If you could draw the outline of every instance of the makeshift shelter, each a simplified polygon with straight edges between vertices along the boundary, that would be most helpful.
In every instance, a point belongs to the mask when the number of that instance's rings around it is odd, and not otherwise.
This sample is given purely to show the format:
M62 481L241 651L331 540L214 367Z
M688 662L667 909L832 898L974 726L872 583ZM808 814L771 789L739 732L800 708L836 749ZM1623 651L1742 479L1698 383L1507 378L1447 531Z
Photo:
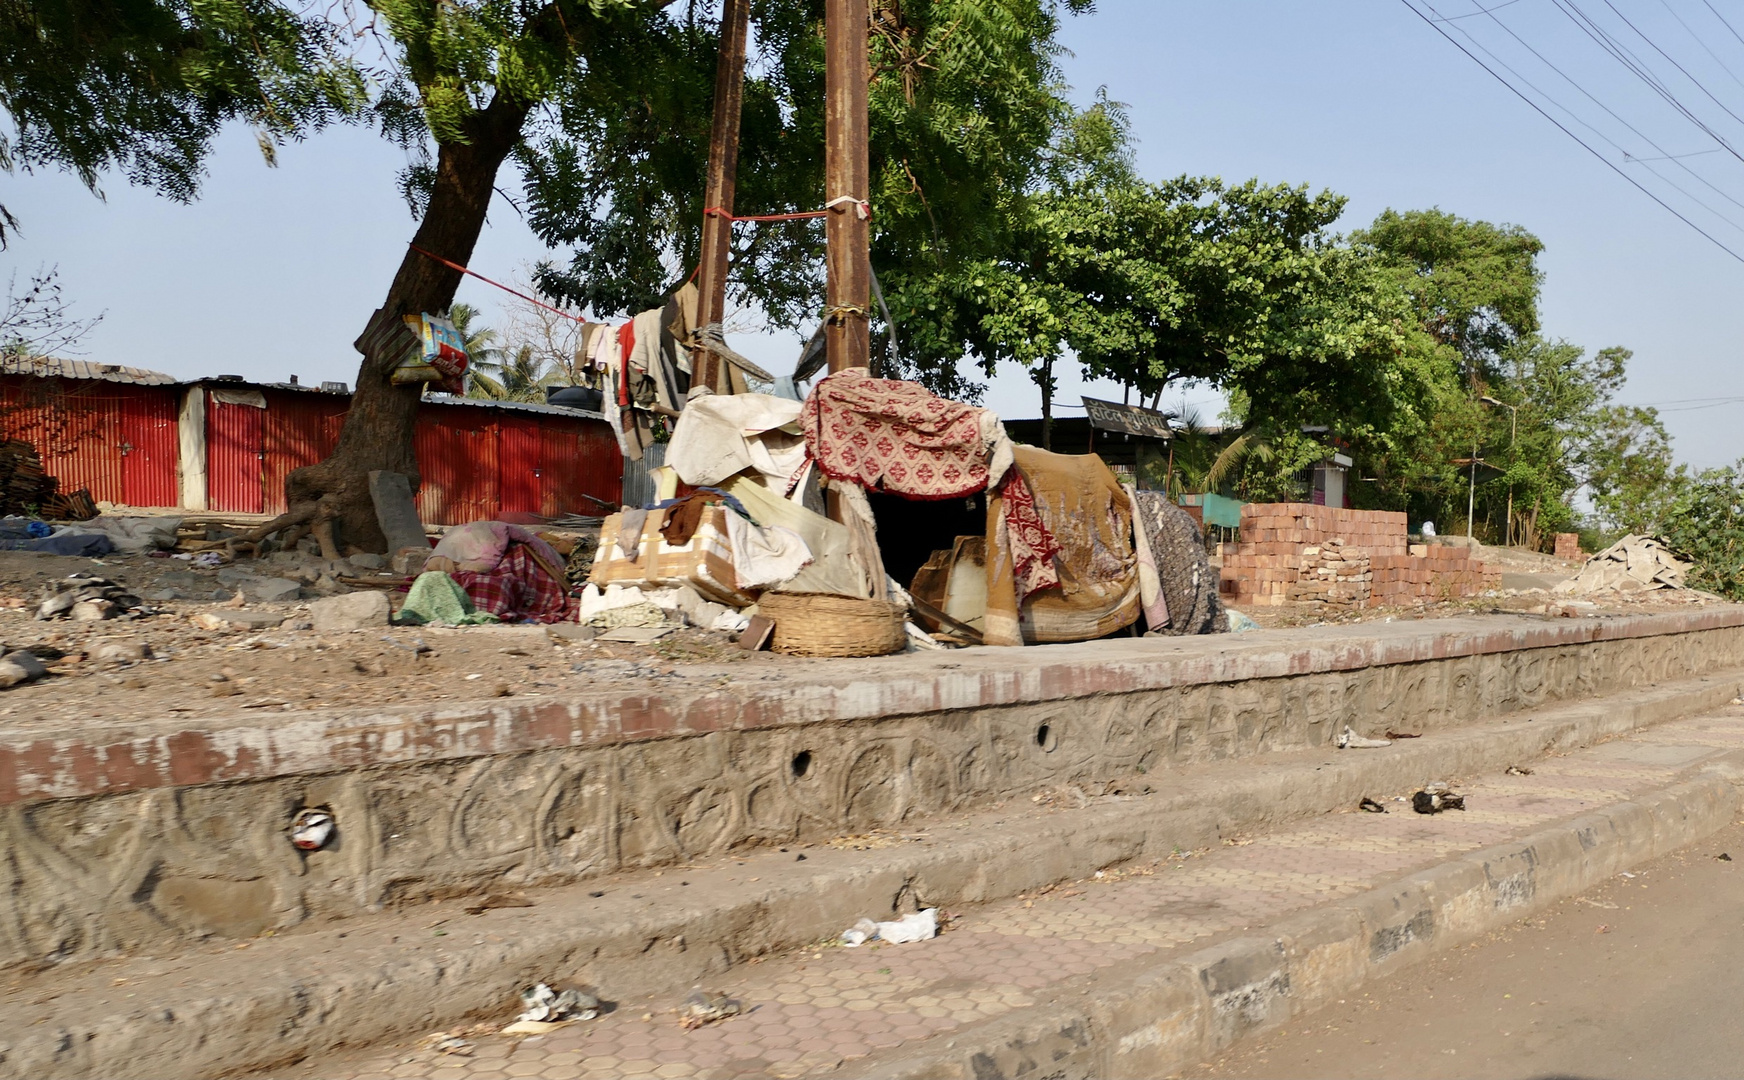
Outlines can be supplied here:
M988 410L937 397L915 383L874 378L865 369L848 369L819 380L803 403L762 393L689 397L675 423L657 501L607 518L591 580L596 585L663 589L689 586L709 599L739 607L763 595L842 597L918 611L921 623L943 639L999 645L1088 640L1138 625L1161 631L1170 624L1152 540L1174 544L1179 535L1165 502L1134 530L1135 494L1096 455L1062 455L1012 443L998 417ZM672 525L689 517L701 523L694 531ZM1200 610L1198 632L1213 628Z

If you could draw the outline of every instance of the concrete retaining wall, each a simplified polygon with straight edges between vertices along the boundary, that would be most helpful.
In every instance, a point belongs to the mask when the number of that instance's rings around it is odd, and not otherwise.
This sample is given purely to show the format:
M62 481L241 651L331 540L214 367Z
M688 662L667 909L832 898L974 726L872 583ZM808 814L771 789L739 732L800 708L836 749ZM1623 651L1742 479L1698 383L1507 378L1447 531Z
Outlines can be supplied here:
M739 845L853 833L1069 782L1091 790L1166 790L1172 765L1326 745L1339 730L1440 730L1533 707L1737 667L1744 656L1744 609L1714 608L1684 614L1591 621L1452 620L1183 640L1126 640L1020 650L984 650L762 669L763 678L734 681L730 669L692 670L642 692L605 691L560 702L481 702L360 714L322 713L39 730L22 725L0 740L0 963L82 958L210 934L243 936L392 903L471 892L491 883L560 883L629 868L674 864ZM294 810L329 805L340 820L339 840L320 853L297 854L283 834Z

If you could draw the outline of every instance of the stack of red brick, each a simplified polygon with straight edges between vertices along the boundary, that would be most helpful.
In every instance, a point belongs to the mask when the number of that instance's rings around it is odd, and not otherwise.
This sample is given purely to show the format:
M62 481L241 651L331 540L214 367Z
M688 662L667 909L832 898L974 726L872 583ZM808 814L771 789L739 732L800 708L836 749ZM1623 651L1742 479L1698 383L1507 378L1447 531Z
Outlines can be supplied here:
M1241 544L1224 546L1221 588L1229 602L1247 605L1277 605L1299 602L1347 607L1393 606L1471 596L1500 586L1499 573L1492 573L1464 547L1408 544L1405 513L1347 510L1308 504L1248 504L1242 508ZM1329 547L1337 552L1339 566L1333 575L1326 574ZM1337 588L1322 587L1329 575L1336 580Z
M1554 554L1557 559L1576 560L1586 558L1580 546L1580 538L1578 533L1557 533L1555 539Z

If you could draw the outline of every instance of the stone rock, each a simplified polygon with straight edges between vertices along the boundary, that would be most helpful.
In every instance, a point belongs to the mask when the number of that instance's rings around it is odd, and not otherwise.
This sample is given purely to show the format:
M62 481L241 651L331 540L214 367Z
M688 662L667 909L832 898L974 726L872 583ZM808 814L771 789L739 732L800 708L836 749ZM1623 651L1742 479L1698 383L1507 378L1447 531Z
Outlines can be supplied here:
M323 572L309 589L317 596L331 597L350 593L351 589L337 580L331 575Z
M314 625L311 620L305 618L289 620L281 625L283 629L294 631L303 631L312 630Z
M155 601L168 601L192 599L193 595L183 590L175 588L162 588L148 595L148 599Z
M379 554L364 552L358 552L347 557L347 561L355 568L366 570L379 570L386 569L390 563L387 557Z
M99 662L132 662L145 660L152 656L152 650L146 643L134 641L113 641L99 644L92 652L92 660Z
M374 590L363 590L342 595L315 600L308 606L315 631L343 631L388 626L392 608L385 594Z
M433 551L428 545L424 546L400 549L394 555L391 565L392 572L407 577L415 577L423 572L425 564Z
M194 617L195 624L203 629L231 631L258 631L277 627L285 620L282 614L255 610L233 609L215 609L200 613Z
M0 688L9 687L38 679L48 674L47 669L38 658L28 652L20 650L8 653L0 658Z
M74 621L101 621L113 618L116 612L116 604L106 599L94 598L77 602L72 606L70 614Z
M242 583L243 592L249 599L259 602L283 602L299 599L301 587L299 582L283 578L261 578Z
M379 525L387 541L387 549L391 551L428 544L408 479L404 474L382 470L369 472L368 482Z

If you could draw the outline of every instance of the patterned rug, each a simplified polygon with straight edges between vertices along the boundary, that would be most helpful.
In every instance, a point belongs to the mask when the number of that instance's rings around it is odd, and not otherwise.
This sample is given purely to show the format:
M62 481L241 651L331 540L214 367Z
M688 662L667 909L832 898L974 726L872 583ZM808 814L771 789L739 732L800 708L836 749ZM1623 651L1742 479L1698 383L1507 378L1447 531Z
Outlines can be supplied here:
M864 369L849 369L820 380L803 405L802 422L809 452L828 477L917 500L929 501L962 497L982 490L988 485L988 446L983 437L982 409L935 396L916 383L872 378Z

